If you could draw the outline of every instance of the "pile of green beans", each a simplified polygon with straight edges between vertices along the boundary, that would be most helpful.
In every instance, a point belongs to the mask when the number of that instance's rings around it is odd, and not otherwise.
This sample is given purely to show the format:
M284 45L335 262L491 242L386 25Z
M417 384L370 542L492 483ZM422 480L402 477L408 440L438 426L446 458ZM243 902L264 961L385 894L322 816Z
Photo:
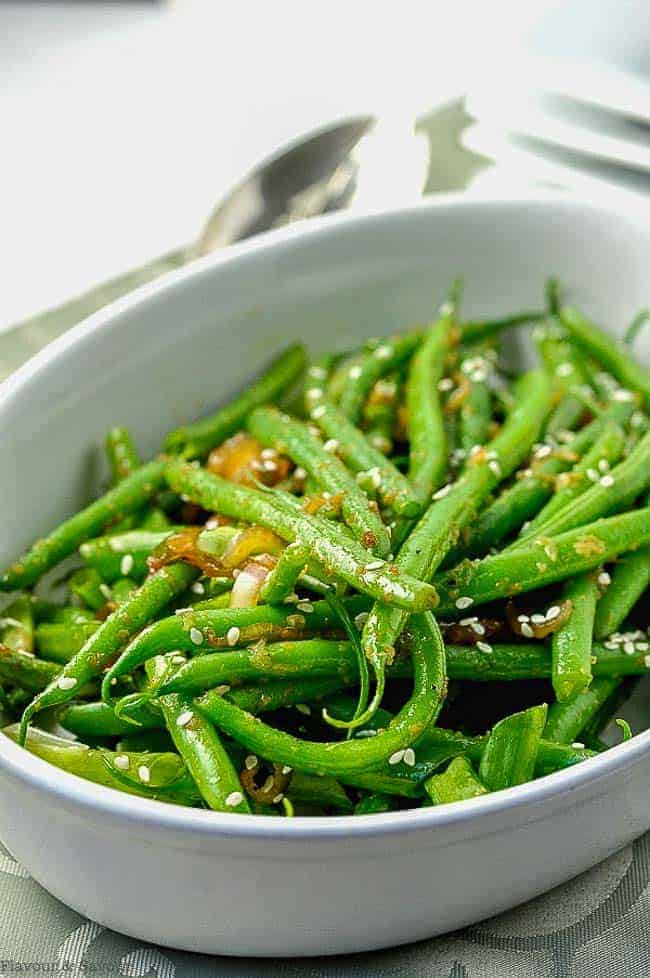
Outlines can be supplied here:
M642 600L650 578L650 375L629 351L579 311L563 305L557 282L546 287L546 308L488 319L463 318L458 282L430 323L311 361L300 343L283 350L244 390L213 413L168 433L159 456L143 462L128 427L116 426L105 437L105 493L38 541L0 576L0 701L5 735L67 773L151 800L246 816L370 815L473 799L582 763L607 748L619 709L639 678L650 671L650 631ZM514 378L499 357L503 331L533 325L537 367Z

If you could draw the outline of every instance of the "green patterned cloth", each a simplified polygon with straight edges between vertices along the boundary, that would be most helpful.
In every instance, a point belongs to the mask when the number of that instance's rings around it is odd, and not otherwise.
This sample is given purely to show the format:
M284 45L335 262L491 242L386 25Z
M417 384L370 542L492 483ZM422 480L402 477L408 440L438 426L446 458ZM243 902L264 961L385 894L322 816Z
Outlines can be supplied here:
M578 978L646 978L650 973L650 834L585 874L537 899L500 916L446 936L387 951L335 958L266 960L205 956L146 945L91 923L50 896L7 855L0 854L0 891L3 899L0 920L0 974L5 978L42 974L75 978L115 978L119 976L169 978L342 978Z

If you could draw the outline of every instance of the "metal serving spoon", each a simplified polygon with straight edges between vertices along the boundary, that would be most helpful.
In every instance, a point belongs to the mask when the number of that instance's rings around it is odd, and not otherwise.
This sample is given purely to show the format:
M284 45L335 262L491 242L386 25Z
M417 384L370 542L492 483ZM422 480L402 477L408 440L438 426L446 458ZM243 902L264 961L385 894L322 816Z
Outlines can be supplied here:
M468 121L459 101L442 106L414 126L412 117L389 120L366 115L348 119L304 136L261 162L219 202L195 241L101 285L57 307L26 320L0 336L0 380L52 339L115 299L152 280L199 257L262 232L303 219L354 206L371 210L412 202L430 192L463 188L482 163L458 146L457 136Z

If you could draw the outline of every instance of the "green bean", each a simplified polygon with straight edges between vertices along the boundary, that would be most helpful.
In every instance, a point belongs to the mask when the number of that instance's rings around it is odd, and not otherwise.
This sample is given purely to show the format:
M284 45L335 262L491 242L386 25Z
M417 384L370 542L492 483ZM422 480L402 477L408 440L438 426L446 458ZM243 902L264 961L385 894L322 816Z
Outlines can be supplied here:
M582 730L602 705L615 691L622 680L615 678L601 677L594 680L589 688L584 689L578 693L571 699L561 703L556 703L551 706L544 731L545 738L561 743L568 744L574 742Z
M650 544L650 507L599 520L553 537L539 539L515 550L475 561L464 561L456 567L435 577L434 581L440 600L438 611L441 615L454 615L472 606L530 591L574 576L590 570L635 547Z
M260 592L260 598L264 603L275 604L282 603L288 596L292 594L300 576L306 570L310 557L310 550L301 543L295 542L286 547L280 556L276 564L267 577Z
M591 447L570 471L556 480L556 491L549 501L526 527L525 536L529 535L586 490L610 470L611 465L616 463L623 453L625 442L625 436L621 427L615 421L608 421L600 434Z
M288 347L273 360L265 372L244 391L215 413L195 423L176 429L168 434L165 443L166 450L173 454L180 454L189 459L205 456L212 449L241 428L250 412L257 406L279 400L298 379L306 367L306 355L304 347L299 343Z
M240 787L239 779L230 759L214 727L200 714L194 710L192 702L182 694L163 695L159 701L167 729L177 750L190 773L205 803L213 810L224 812L250 813L250 808ZM166 672L167 664L161 656L147 663L147 672L150 682L157 683L160 671Z
M569 619L552 636L553 686L558 702L564 702L574 697L590 684L592 677L592 638L595 612L599 593L599 588L595 573L588 573L565 582L561 598L565 601L572 601L572 611Z
M99 574L94 568L81 568L72 575L69 581L70 591L86 606L93 611L98 611L103 608L111 597L110 589Z
M43 623L36 628L36 639L39 655L43 658L57 663L64 664L70 661L83 647L88 640L99 628L101 623L98 621L82 622L72 624L52 623Z
M328 437L336 442L336 451L352 471L356 473L358 483L372 495L376 496L398 516L415 517L421 512L421 505L408 481L382 452L373 446L361 430L355 427L337 407L321 397L312 399L310 417Z
M35 728L31 728L24 746L33 754L61 769L89 781L139 796L184 805L197 805L200 801L200 796L181 759L174 753L127 753L93 749L84 744L63 739ZM12 740L19 741L19 725L4 728L2 732Z
M344 520L364 546L383 558L391 551L390 536L378 513L371 508L367 497L351 473L336 455L325 450L319 438L312 434L306 425L272 407L261 407L252 412L248 419L248 431L267 447L274 447L288 456L315 478L320 487L333 495L342 494L341 511ZM323 406L319 404L314 410L317 414Z
M429 777L424 784L425 790L435 805L445 804L469 799L481 796L489 792L477 776L468 760L461 756L452 760L445 772Z
M103 671L133 634L139 631L167 605L173 597L186 589L198 573L195 569L184 564L175 564L161 569L150 577L132 597L117 608L101 625L80 650L63 668L57 678L30 703L23 715L21 725L21 742L34 715L48 708L60 705L77 696L80 688Z
M39 623L73 625L83 622L96 621L95 614L89 609L71 605L69 606L59 606L45 617L35 616L35 620Z
M167 529L173 529L173 524L163 509L158 506L147 509L143 518L139 524L140 529L144 531L157 532L161 532Z
M217 726L261 757L313 774L328 774L343 779L347 775L365 772L370 767L411 746L435 718L444 699L446 683L444 659L444 645L434 618L429 614L414 616L412 622L415 634L412 648L414 675L413 695L387 728L370 739L356 739L327 743L307 742L271 727L218 696L202 699L201 709Z
M625 387L639 393L643 399L646 409L650 409L650 372L638 365L629 355L623 346L586 318L575 308L563 307L560 311L561 322L577 345L587 354L595 359Z
M357 804L354 809L354 815L368 815L385 813L391 811L395 808L395 804L391 796L378 793L371 793L362 798Z
M138 729L144 730L157 729L163 726L160 710L145 702L141 702L137 709L131 708L128 713L129 719L123 719L115 713L114 709L108 704L98 701L68 705L59 716L59 724L82 739L89 737L109 737L129 734Z
M121 577L113 583L111 590L111 600L116 603L120 604L129 599L138 586L137 582L129 577Z
M378 380L393 371L407 361L422 341L422 334L419 330L384 339L374 349L350 361L342 376L341 391L338 401L340 409L352 423L358 424L362 414L364 404L372 389Z
M168 464L167 477L171 487L185 493L210 510L267 526L290 543L297 539L311 548L313 556L324 568L327 573L341 578L360 591L385 602L416 611L435 605L435 591L428 585L402 573L394 574L390 565L368 560L369 552L355 541L348 538L327 520L308 515L279 501L279 495L235 485L196 467L178 462Z
M462 404L460 410L459 445L467 457L475 446L485 444L488 440L492 422L492 398L488 382L488 377L492 369L491 365L485 357L479 354L470 356L461 362L460 368L470 386L469 394Z
M539 705L506 717L494 726L482 755L479 770L480 781L491 791L500 790L530 781L534 775L536 761L547 714L547 705Z
M334 809L341 813L352 813L354 807L342 785L333 778L312 775L295 771L285 795L295 804L300 806L311 805L325 808Z
M427 505L433 492L442 484L447 468L447 443L438 386L444 372L445 362L454 338L456 311L454 305L445 305L441 311L439 319L430 326L420 347L414 355L410 365L406 388L406 404L408 417L409 459L408 478L421 505Z
M520 326L533 324L542 321L546 318L546 311L533 310L527 311L500 318L466 321L460 324L462 342L468 344L486 340L505 330Z
M179 609L175 615L155 622L135 636L108 670L103 683L103 695L110 700L111 688L118 678L143 664L155 655L172 649L181 652L202 652L216 648L228 648L262 639L297 638L306 632L337 628L338 618L326 601L312 602L303 601L295 605L274 606L262 605L244 608L201 609L197 608ZM346 601L349 612L353 617L370 607L367 599L357 597Z
M124 427L113 427L106 436L106 448L112 481L115 485L132 474L141 465L130 430Z
M128 733L124 736L122 736L115 746L115 751L126 752L160 752L175 751L175 746L169 734L166 729L153 729L132 733Z
M132 512L137 511L153 496L164 482L165 462L157 460L141 467L102 497L63 523L47 537L39 541L0 577L0 590L13 590L29 587L36 583L45 572L75 551L79 545L88 539L99 534L104 528Z
M267 677L288 677L292 675L328 676L339 674L344 678L348 674L350 683L357 673L357 665L352 644L346 640L340 642L322 639L273 643L262 647L220 652L198 656L179 668L159 689L160 695L173 692L194 693L227 683L240 683Z
M470 459L459 479L429 507L401 549L395 565L401 570L424 580L430 579L456 541L463 526L469 522L495 485L513 471L527 452L537 436L550 405L550 385L543 371L533 371L525 376L519 385L516 404L496 438L480 453ZM363 631L362 644L375 673L377 684L370 710L376 709L383 695L386 663L391 657L395 642L404 627L407 616L398 609L382 607L381 603L372 609Z
M645 547L634 553L623 554L611 573L611 581L601 598L596 609L594 632L596 638L603 638L618 630L632 609L650 585L650 547Z
M147 559L157 547L161 545L172 531L181 531L184 527L173 527L159 531L136 529L127 532L99 537L83 543L78 550L85 563L96 571L102 581L110 584L123 576L129 576L138 581L143 581L148 572Z
M34 648L34 619L32 603L28 596L22 595L15 600L0 613L0 643L14 651L31 653Z
M650 309L644 309L637 314L630 323L624 334L623 341L627 346L631 346L634 342L639 332L650 320Z
M507 550L519 549L540 536L556 536L618 511L632 504L637 497L650 485L650 433L647 433L626 459L601 477L592 486L530 532L526 533L515 541Z
M375 384L363 408L363 425L367 440L375 449L388 456L392 453L394 444L394 435L398 414L398 403L400 383L400 373L394 373L379 381Z
M56 664L37 659L33 654L9 648L5 645L0 644L0 681L12 684L28 690L37 692L43 689L58 676L60 669Z
M542 361L553 378L559 400L558 404L548 419L546 430L547 434L553 434L563 430L572 429L584 412L582 397L577 396L577 391L587 383L587 376L583 368L578 352L571 342L567 341L565 331L560 331L554 322L548 328L537 327L534 334Z

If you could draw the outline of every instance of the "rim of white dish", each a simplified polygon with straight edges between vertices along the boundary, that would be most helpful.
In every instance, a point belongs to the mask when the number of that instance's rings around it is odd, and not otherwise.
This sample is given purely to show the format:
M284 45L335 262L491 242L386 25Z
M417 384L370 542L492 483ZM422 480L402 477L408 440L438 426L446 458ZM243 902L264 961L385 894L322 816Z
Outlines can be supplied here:
M243 839L276 840L311 840L407 834L474 822L480 833L482 818L525 810L549 800L563 800L567 806L573 804L575 791L590 786L596 794L600 783L626 769L650 753L650 729L592 758L526 784L445 806L403 810L383 814L316 817L268 818L185 808L124 793L70 774L39 758L6 737L0 737L0 766L33 789L42 791L81 811L85 809L129 824L141 831L159 828L204 837L217 836ZM376 213L326 215L260 235L171 272L116 301L75 326L40 351L0 385L0 410L45 366L63 354L82 337L110 327L115 317L180 284L244 255L262 254L282 246L290 247L302 237L334 234L356 225L388 223L420 215L430 210L513 207L544 203L576 211L595 211L626 219L647 234L647 202L617 199L615 206L596 195L586 198L564 193L537 191L513 195L446 194L414 205Z

